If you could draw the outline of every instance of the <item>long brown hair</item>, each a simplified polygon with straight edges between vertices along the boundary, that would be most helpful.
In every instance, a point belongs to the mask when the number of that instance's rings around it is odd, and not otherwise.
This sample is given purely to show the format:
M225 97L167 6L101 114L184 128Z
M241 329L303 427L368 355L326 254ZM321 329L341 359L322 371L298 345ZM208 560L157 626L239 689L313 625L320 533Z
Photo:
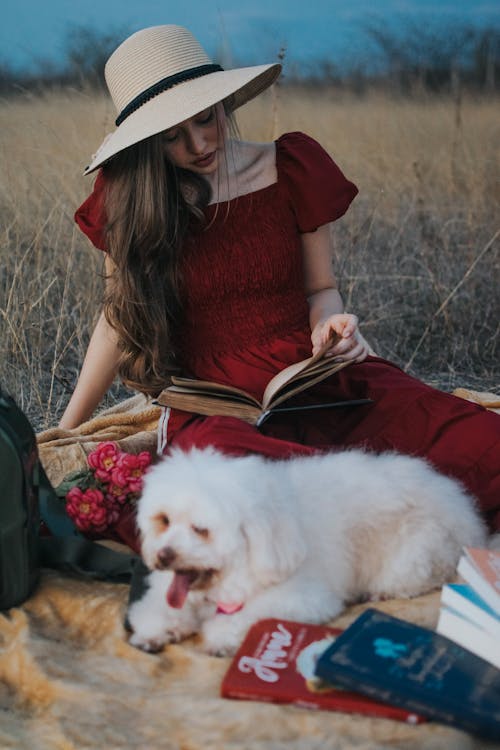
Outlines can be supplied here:
M150 395L157 395L179 368L175 347L175 333L182 319L181 286L179 267L183 242L193 214L201 219L211 194L210 186L201 176L175 167L166 159L160 134L141 142L119 153L103 169L106 180L105 209L107 220L107 247L114 268L107 280L103 311L108 322L117 331L121 355L118 372L125 384Z

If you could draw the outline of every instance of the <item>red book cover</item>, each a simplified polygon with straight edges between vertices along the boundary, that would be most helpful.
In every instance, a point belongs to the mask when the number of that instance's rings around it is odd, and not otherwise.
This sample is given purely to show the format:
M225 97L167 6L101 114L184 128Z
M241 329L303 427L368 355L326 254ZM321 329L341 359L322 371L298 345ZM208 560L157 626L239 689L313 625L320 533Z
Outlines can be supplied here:
M291 703L302 707L364 714L378 717L389 718L416 724L426 720L419 715L406 709L373 700L356 693L332 685L315 676L315 668L318 658L333 642L342 631L324 626L267 618L253 625L234 658L223 680L221 687L221 697L284 703Z

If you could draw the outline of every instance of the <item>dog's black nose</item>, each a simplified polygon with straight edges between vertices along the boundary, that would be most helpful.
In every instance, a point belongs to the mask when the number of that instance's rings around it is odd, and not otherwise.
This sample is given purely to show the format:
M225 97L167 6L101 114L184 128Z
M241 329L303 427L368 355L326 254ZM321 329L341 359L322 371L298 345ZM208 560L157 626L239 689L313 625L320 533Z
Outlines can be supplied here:
M158 552L157 557L157 567L162 568L168 568L176 558L176 552L170 547L166 547Z

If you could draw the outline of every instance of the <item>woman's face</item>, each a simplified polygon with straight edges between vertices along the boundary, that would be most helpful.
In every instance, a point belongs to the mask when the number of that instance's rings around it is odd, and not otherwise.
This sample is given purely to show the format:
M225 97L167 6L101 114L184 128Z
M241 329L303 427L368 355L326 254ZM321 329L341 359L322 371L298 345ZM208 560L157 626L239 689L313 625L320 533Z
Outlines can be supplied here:
M162 136L165 152L169 160L176 166L207 176L216 173L218 166L219 155L224 143L224 111L222 105L217 104L163 132Z

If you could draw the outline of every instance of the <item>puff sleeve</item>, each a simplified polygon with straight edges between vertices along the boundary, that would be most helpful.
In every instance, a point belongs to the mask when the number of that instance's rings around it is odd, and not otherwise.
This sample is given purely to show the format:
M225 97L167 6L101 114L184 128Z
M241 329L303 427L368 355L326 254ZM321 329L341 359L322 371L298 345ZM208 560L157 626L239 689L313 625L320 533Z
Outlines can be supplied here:
M298 229L302 233L315 231L318 227L338 219L343 215L358 192L357 187L345 177L341 170L318 142L305 134L298 132L293 132L281 136L276 142L276 161L278 173L278 180L284 184L284 188L296 219Z
M91 241L100 250L106 251L105 231L106 223L106 218L104 210L104 196L105 180L101 169L95 181L93 191L75 213L74 218L81 230Z

